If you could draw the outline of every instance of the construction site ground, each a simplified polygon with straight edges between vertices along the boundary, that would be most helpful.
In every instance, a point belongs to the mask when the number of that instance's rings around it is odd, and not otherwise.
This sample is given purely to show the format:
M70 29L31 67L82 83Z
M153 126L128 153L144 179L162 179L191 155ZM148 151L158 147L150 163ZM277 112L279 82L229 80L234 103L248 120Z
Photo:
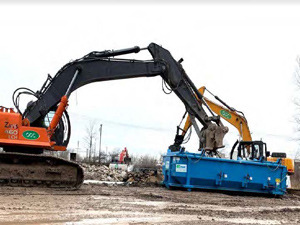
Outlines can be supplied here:
M188 192L181 190L168 190L162 187L152 186L135 187L133 186L122 186L90 185L84 185L78 190L45 189L37 188L22 188L0 187L0 224L53 224L57 225L64 224L176 224L220 224L224 225L229 224L300 224L300 196L289 194L283 197L248 196L232 195L224 193L197 191Z

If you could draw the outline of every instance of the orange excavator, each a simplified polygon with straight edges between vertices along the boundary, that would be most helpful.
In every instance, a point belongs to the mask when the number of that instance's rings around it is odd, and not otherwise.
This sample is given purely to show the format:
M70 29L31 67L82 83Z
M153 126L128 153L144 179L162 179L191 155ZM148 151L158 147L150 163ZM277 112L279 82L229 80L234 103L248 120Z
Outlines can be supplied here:
M131 163L131 158L129 156L128 149L125 147L120 153L113 158L112 159L110 165L109 163L109 168L114 169L120 169L126 171L128 170L128 167Z
M203 96L203 99L198 101L201 103L205 102L212 111L235 127L239 131L240 140L235 143L231 151L230 157L233 158L233 152L238 144L238 155L239 157L243 156L252 159L256 158L250 155L250 148L255 148L262 153L265 152L262 148L266 148L266 143L259 141L253 141L252 138L248 123L243 113L226 104L226 103L217 96L213 95L212 93L207 90L205 86L202 87L197 90L203 95L206 89L216 100L220 102L223 106L220 105ZM281 164L287 166L288 174L290 175L294 174L294 161L290 158L286 158L286 153L281 153L273 152L271 157L267 155L267 161L271 161L276 162L280 157ZM181 136L184 137L191 126L191 120L188 114ZM247 156L245 155L247 151Z
M34 186L78 188L83 182L84 175L81 167L76 163L43 153L51 151L66 151L70 139L71 125L67 111L68 99L71 93L82 86L95 82L143 77L152 77L160 75L167 88L175 93L183 103L188 113L204 127L198 136L201 145L212 152L223 146L222 141L228 129L221 124L218 117L208 116L202 106L197 100L203 97L185 72L181 64L182 60L176 61L172 56L169 51L156 44L152 43L146 48L136 47L112 51L95 51L68 63L61 68L53 78L49 75L39 91L35 92L27 88L18 88L13 94L13 102L16 110L4 107L0 107L0 147L4 150L0 155L0 185L19 186ZM153 59L149 60L142 60L115 58L117 56L140 52L142 50L148 50ZM36 100L28 102L25 110L21 111L19 104L22 95L32 95ZM91 102L95 97L95 93L91 93ZM193 123L194 128L198 130L197 123Z
M121 153L117 155L113 158L112 158L111 162L115 164L130 164L131 162L131 157L130 159L129 154L127 149L126 147L120 152Z
M129 156L127 148L125 147L121 152L119 157L119 161L118 161L119 163L128 164L131 162L131 158Z

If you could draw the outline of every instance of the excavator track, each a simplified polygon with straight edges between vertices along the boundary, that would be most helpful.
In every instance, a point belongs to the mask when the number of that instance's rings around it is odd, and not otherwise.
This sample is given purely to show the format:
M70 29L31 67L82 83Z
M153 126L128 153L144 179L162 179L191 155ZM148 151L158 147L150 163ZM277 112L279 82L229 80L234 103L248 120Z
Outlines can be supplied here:
M27 187L38 187L61 188L79 188L83 182L84 178L83 168L77 163L60 158L52 156L46 155L40 155L20 153L15 153L9 152L7 153L0 153L0 186Z

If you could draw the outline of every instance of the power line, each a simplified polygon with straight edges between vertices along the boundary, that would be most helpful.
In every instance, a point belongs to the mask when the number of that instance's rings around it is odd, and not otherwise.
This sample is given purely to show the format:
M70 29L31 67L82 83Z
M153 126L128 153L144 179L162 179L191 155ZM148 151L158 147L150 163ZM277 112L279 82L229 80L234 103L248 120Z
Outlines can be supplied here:
M139 125L127 123L113 121L100 118L97 118L79 114L77 113L68 113L71 115L79 117L86 120L100 120L103 122L104 122L109 125L117 126L128 127L136 129L152 130L156 131L165 132L174 132L174 129L170 129L164 128L154 127ZM273 133L269 133L262 131L254 131L252 134L254 133L256 136L269 137L279 138L284 139L289 141L293 141L297 138L294 138L288 135L278 134ZM238 134L235 132L230 130L229 133L232 134Z
M107 124L118 126L129 127L139 129L151 130L158 131L168 132L172 132L174 131L173 129L169 129L156 127L152 127L139 125L127 123L113 121L104 119L98 118L82 115L75 113L68 113L71 115L78 116L76 117L81 117L82 119L89 120L100 120L106 123Z

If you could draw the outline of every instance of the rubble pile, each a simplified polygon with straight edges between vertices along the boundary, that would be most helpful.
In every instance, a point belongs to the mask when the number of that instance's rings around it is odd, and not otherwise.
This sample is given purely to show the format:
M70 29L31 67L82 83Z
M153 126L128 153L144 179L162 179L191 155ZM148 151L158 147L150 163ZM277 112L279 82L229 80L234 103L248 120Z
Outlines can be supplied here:
M141 185L148 184L160 184L163 180L163 178L162 173L160 173L156 171L144 171L142 172L129 172L128 174L128 178L127 182L129 182L133 184Z
M160 172L148 170L146 171L133 172L135 171L129 172L116 169L111 169L107 166L103 165L96 165L82 164L81 166L83 167L85 180L96 180L100 181L119 182L125 182L138 185L143 184L154 183L159 184L162 180L162 176Z
M85 180L96 180L103 181L118 182L122 182L127 181L128 178L127 173L126 171L116 170L109 169L108 166L102 165L95 165L84 164L80 165L82 166L84 170L84 174Z

